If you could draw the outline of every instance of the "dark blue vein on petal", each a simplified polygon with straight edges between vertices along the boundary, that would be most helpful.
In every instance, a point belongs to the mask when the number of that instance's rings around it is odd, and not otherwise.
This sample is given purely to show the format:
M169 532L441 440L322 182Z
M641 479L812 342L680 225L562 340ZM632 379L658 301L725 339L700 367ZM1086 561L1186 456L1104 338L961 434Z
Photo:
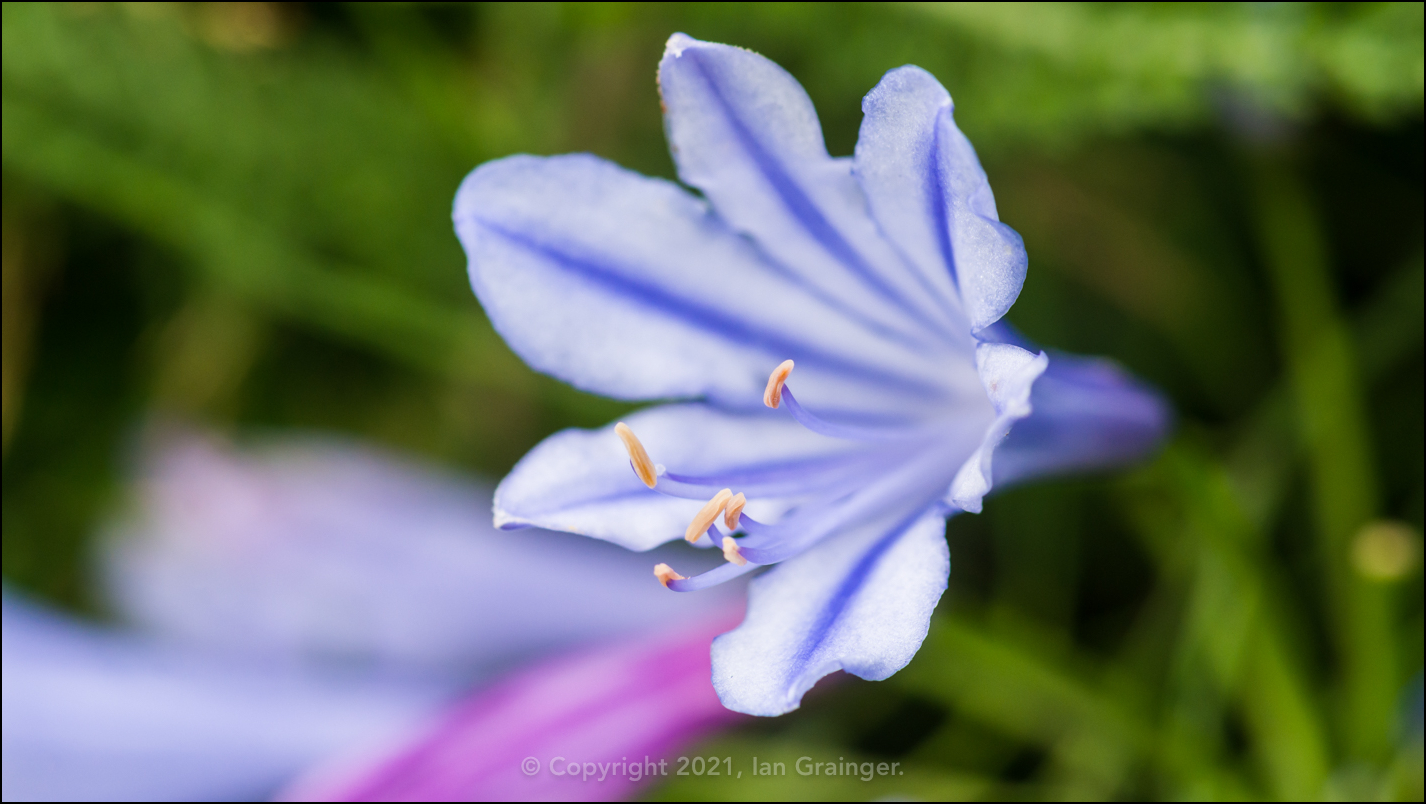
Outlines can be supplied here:
M647 495L651 495L660 499L666 499L653 490L643 486L635 488L622 489L576 500L568 501L561 505L554 507L540 508L536 514L521 514L514 511L509 508L505 508L506 513L524 519L531 519L561 514L588 506L619 501ZM537 523L536 527L544 527Z
M737 232L737 236L747 239L757 251L759 256L779 277L795 285L811 297L874 333L903 346L920 352L941 346L943 339L938 337L941 333L921 331L919 327L913 334L894 329L887 325L877 321L839 299L790 269L746 235ZM719 219L719 226L729 226L726 222Z
M703 471L698 475L681 475L672 471L663 476L672 481L700 485L706 480L710 486L731 485L760 497L779 498L825 490L829 484L836 488L850 476L859 477L876 473L896 457L877 450L855 450L808 458L763 461ZM544 516L562 513L587 506L613 502L660 493L641 485L595 493L591 496L565 501L557 507L541 508L537 515ZM786 475L797 475L787 480L787 488L772 486ZM506 509L510 513L521 516L525 515Z
M792 663L794 668L801 668L810 660L813 654L826 640L832 628L845 612L847 606L851 599L862 587L880 559L896 542L930 510L928 506L915 509L911 515L900 521L885 535L866 551L843 580L832 597L822 609L817 620Z
M770 155L738 116L694 48L682 53L681 59L690 59L708 86L709 92L719 105L747 153L768 180L785 207L829 254L848 268L865 284L932 331L945 332L945 327L926 318L918 307L909 303L902 295L882 281L874 270L831 224L798 184L786 172L776 159Z
M660 313L671 314L687 326L713 334L734 343L760 349L772 359L792 358L815 366L833 369L864 380L931 397L944 396L945 389L935 384L918 380L887 370L881 366L864 364L806 343L755 328L747 322L731 317L717 307L681 298L650 282L643 282L622 274L612 267L601 265L586 257L576 257L490 222L469 215L465 220L478 225L487 231L546 259L549 263Z
M941 165L941 115L948 117L952 114L949 107L943 107L938 113L932 127L930 138L930 181L927 188L929 205L935 220L935 230L938 244L954 287L960 292L954 248L950 238L949 217L947 212L948 200L946 189L946 180ZM960 295L964 306L964 294Z
M953 305L953 301L934 288L929 279L918 270L914 261L896 244L886 237L893 251L901 261L907 272L949 320L955 320L962 314ZM954 272L951 271L952 292L956 292L954 281ZM886 236L878 224L878 231L882 233L882 237Z
M669 471L666 476L675 481L696 485L763 484L776 480L783 480L789 475L798 474L809 481L843 469L850 466L858 466L868 459L871 450L857 450L810 458L794 459L731 467L721 470L702 471L695 474L686 474Z

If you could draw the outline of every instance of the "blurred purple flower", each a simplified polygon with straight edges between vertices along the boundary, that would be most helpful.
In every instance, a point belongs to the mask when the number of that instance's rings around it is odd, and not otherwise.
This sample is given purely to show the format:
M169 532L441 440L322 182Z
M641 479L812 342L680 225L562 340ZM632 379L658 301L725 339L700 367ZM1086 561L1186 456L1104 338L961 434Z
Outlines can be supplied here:
M725 726L742 717L722 707L709 682L709 641L735 622L724 617L716 621L691 624L674 634L600 649L525 671L468 699L422 735L379 759L366 758L321 769L289 788L283 800L330 801L621 800L672 771L671 755L715 727Z
M689 618L741 605L736 589L713 601L675 600L647 584L647 562L617 548L558 533L503 534L490 526L491 495L488 487L423 468L377 452L329 440L287 440L240 455L202 438L187 436L165 440L146 460L140 515L111 529L104 564L114 604L127 620L156 633L214 650L302 657L469 680L538 654L679 623ZM676 554L711 565L714 558L685 548Z
M482 165L466 178L455 199L454 222L468 256L471 282L495 327L530 365L589 391L625 399L702 399L658 406L629 417L627 427L557 433L529 453L496 490L495 522L502 528L542 527L579 533L645 551L680 535L723 549L730 563L688 579L661 565L658 578L678 592L706 588L769 564L779 565L753 582L747 619L712 646L713 680L726 707L769 716L792 710L816 680L840 668L867 679L884 679L905 665L919 647L950 570L943 521L955 511L978 512L990 488L1053 472L1114 465L1143 456L1165 432L1168 414L1159 397L1106 362L1036 352L998 322L1017 298L1028 262L1020 236L999 221L992 193L974 151L953 120L951 97L930 74L910 65L889 72L864 100L861 136L852 159L829 157L811 101L791 75L756 53L675 34L658 69L667 133L681 180L703 193L702 199L667 181L645 178L590 155L516 156ZM799 397L783 383L795 359Z
M4 784L6 800L98 798L186 799L249 798L267 793L303 769L332 755L367 754L409 738L472 686L505 674L517 686L531 659L582 647L591 658L612 649L611 663L628 652L621 639L736 613L742 606L736 589L714 601L673 601L645 579L646 562L616 547L555 533L504 535L490 527L490 493L476 486L374 453L328 442L289 443L242 456L202 438L169 436L147 455L136 513L112 532L103 562L114 608L139 631L88 627L6 596L4 635ZM673 737L683 739L698 731L678 724L669 689L650 689ZM629 732L606 731L605 750L645 746L648 725ZM703 668L675 663L666 672L691 687L709 685L705 658ZM561 677L536 669L548 700L558 700ZM555 723L537 738L560 736ZM551 589L576 590L578 596L550 594ZM707 556L685 549L685 560Z
M446 686L419 680L342 673L334 668L307 667L246 657L214 656L119 631L88 626L5 593L3 603L2 673L3 797L4 801L164 800L235 800L261 798L305 767L337 751L380 742L413 729L452 692Z

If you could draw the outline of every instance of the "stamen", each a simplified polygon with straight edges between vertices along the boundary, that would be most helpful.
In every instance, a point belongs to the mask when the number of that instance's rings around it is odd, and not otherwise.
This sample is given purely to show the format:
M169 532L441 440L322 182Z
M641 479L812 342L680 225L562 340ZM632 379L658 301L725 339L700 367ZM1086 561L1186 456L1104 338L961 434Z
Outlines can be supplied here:
M936 469L943 461L942 452L936 449L926 449L924 454L880 478L864 485L851 494L821 510L814 509L804 515L773 524L760 523L745 515L740 518L743 528L751 535L739 545L740 552L748 561L761 565L778 563L799 554L842 526L857 524L902 500L916 499L941 486L944 481ZM925 512L923 507L917 515Z
M725 536L722 541L722 547L725 559L730 562L739 566L743 566L748 563L746 559L742 557L736 540L731 536Z
M806 410L797 400L790 387L784 385L780 391L786 408L796 421L811 431L822 435L849 440L870 441L908 440L918 437L918 431L914 429L905 429L899 430L836 424L826 421Z
M657 482L657 472L653 463L640 441L626 424L619 422L615 428L615 432L621 440L630 458L631 464L636 474L647 487L654 488Z
M672 471L660 472L658 489L699 490L696 494L678 494L674 495L707 499L709 491L736 485L743 488L746 494L769 497L800 493L809 487L815 487L851 473L865 474L862 470L872 457L863 450L852 451L848 450L836 454L748 465L704 475L685 474Z
M669 581L669 589L673 592L696 592L701 589L706 589L721 583L726 583L738 576L752 572L760 566L750 562L742 566L737 566L731 561L715 567L708 572L694 576Z
M747 516L740 516L739 524L748 535L771 538L779 538L786 535L787 527L784 523L774 524L764 523Z
M718 585L758 569L760 565L750 561L741 566L730 562L725 563L713 569L691 578L671 580L666 587L675 592L692 592Z
M729 499L724 512L724 522L729 530L736 530L739 525L739 517L746 503L746 498L744 493L740 492Z
M764 394L764 402L767 407L776 409L780 404L783 384L790 374L794 366L794 360L788 359L779 364L770 375Z
M731 490L725 488L719 492L700 509L686 530L685 539L691 543L697 541L712 524L723 510L732 495Z
M666 563L660 563L655 566L654 571L655 576L664 587L668 589L670 581L686 580L686 576L683 576L677 573Z
M690 544L700 549L710 549L717 548L723 535L717 530L715 525L710 524L707 530ZM706 540L704 534L708 537Z

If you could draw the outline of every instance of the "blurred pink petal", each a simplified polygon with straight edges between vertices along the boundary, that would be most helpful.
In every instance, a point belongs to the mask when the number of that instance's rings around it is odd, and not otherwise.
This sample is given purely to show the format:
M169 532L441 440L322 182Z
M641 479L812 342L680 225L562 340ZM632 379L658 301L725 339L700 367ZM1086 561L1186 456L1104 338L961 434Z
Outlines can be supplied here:
M740 616L707 620L663 638L613 645L530 668L468 698L426 733L384 757L359 759L317 770L288 789L282 799L304 801L621 800L677 769L676 753L716 729L747 719L722 707L711 685L709 647L712 638L738 623Z

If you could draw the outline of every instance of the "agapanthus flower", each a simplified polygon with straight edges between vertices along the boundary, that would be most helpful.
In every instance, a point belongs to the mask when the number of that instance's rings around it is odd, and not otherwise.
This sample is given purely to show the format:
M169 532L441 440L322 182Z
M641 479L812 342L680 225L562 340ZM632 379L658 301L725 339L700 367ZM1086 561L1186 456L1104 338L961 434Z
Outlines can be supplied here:
M519 761L530 754L607 764L636 753L662 759L731 718L708 688L710 624L737 620L743 604L737 593L670 600L662 589L634 583L648 573L645 560L621 549L560 533L504 534L491 528L490 488L350 444L313 439L272 441L264 449L236 451L211 438L172 434L150 442L142 464L134 507L112 531L100 563L109 582L106 606L126 622L120 627L85 624L5 592L3 636L3 784L5 800L233 800L265 797L310 767L339 761L341 776L307 777L306 795L340 795L357 785L389 798L420 784L458 798L503 799L530 787ZM470 737L450 722L498 729L502 753L481 765L409 777L392 772L390 757L417 751L434 758L469 746ZM599 798L650 780L624 776L624 784L576 785L560 795ZM579 591L577 597L550 596L546 584Z
M1022 238L1000 221L986 175L953 118L951 97L932 75L912 65L893 70L865 97L859 141L852 159L828 156L813 104L790 74L755 52L674 35L668 42L658 73L666 130L680 179L702 197L668 181L640 176L591 155L515 156L482 165L466 178L455 199L454 219L475 291L496 329L531 366L585 390L627 400L671 400L602 430L558 432L529 452L497 489L494 520L502 528L540 527L572 531L643 551L678 537L723 550L727 563L689 578L663 563L654 572L669 589L692 592L774 564L751 583L747 619L712 644L713 683L725 706L769 716L791 711L816 680L838 669L869 679L883 679L907 664L923 639L950 572L944 520L957 511L979 512L990 488L1053 472L1117 464L1143 455L1162 436L1168 415L1159 397L1108 363L1039 352L1001 322L1027 276Z

